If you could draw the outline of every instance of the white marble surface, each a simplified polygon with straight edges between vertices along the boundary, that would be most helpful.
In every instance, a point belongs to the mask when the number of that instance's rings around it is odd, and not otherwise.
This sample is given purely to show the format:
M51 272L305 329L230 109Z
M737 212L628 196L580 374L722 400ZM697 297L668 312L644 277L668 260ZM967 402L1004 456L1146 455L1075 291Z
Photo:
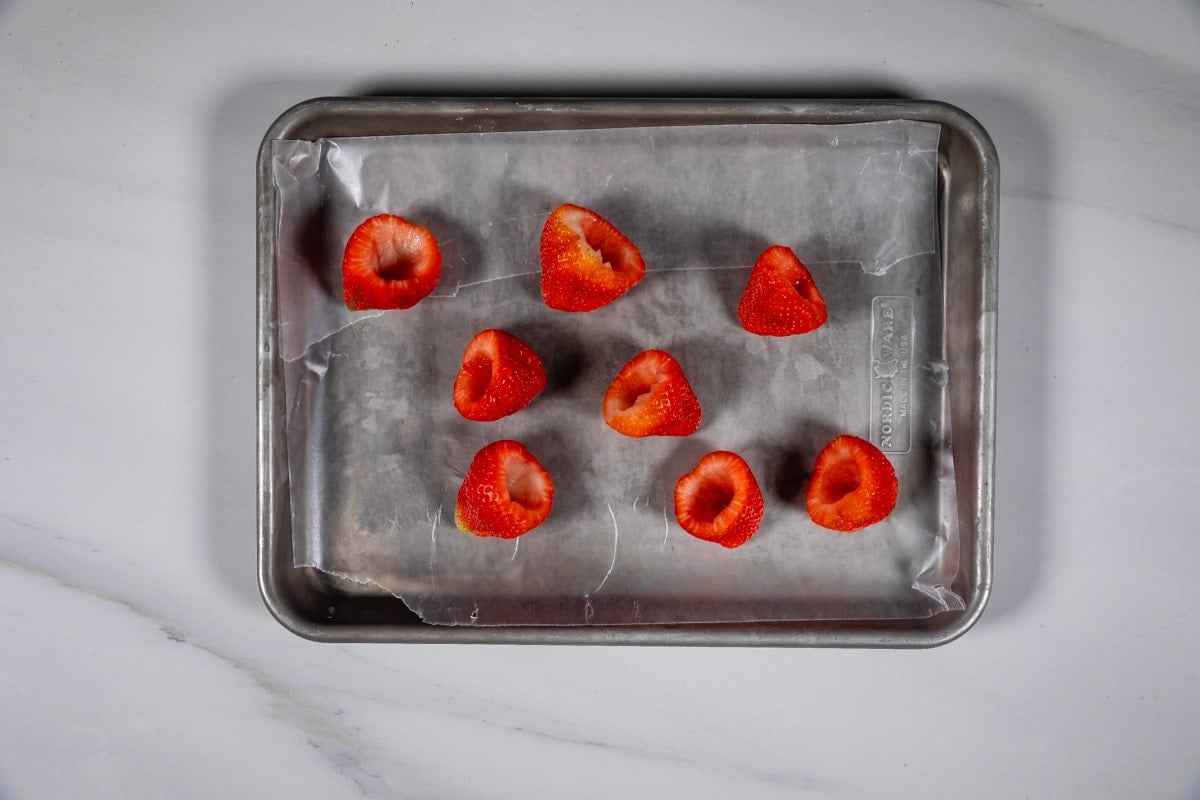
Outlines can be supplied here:
M1200 257L1200 7L1195 3L834 3L380 3L73 3L0 0L0 419L0 798L83 797L961 797L1200 797L1200 583L1198 428ZM254 579L253 164L258 138L279 111L309 96L378 90L896 94L945 99L975 114L996 138L1002 165L997 553L994 600L978 626L959 642L927 652L338 646L312 645L285 632L261 606Z

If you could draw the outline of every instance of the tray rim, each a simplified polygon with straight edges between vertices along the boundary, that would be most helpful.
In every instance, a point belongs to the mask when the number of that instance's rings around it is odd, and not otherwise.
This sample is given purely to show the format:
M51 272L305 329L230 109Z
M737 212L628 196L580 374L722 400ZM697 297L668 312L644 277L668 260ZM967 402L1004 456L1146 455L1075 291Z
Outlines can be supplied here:
M954 642L977 623L991 594L994 500L995 394L999 170L996 147L980 123L962 109L941 101L901 99L820 99L585 97L409 97L318 97L298 103L282 113L267 129L257 152L256 210L257 224L257 454L258 584L266 608L285 629L311 641L409 643L744 646L926 648ZM928 628L928 620L913 620L914 628L872 628L869 621L837 621L821 623L773 623L692 625L448 627L425 624L351 624L318 622L302 617L281 598L274 561L273 471L274 379L273 317L275 310L274 281L274 202L270 179L270 145L312 119L331 114L378 114L427 109L431 106L458 106L468 110L500 106L550 113L632 114L669 109L677 113L694 113L702 125L704 115L755 114L757 123L832 124L902 118L933 122L952 128L968 143L979 162L979 271L981 312L978 354L979 392L977 396L979 437L976 517L970 521L976 531L973 559L964 558L962 568L973 570L975 591L950 625Z

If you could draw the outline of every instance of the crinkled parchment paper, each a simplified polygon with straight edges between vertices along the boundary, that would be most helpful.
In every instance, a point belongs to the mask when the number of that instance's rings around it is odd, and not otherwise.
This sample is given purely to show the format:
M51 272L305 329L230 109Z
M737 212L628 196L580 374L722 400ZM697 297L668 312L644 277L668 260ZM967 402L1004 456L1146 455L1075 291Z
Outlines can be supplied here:
M285 364L288 458L296 562L391 591L431 624L601 624L919 617L964 606L950 588L959 566L942 337L942 290L936 231L937 125L895 121L852 125L737 125L400 136L275 142L273 160L279 212L277 271L281 355ZM549 212L563 201L595 208L638 244L649 268L644 280L620 300L590 314L570 314L546 309L539 294L538 236ZM350 233L366 216L397 213L433 230L443 250L444 271L436 293L408 311L349 312L341 302L340 254ZM556 480L555 504L548 522L516 541L482 539L458 532L453 523L454 496L476 450L502 437L523 440ZM901 484L899 504L888 520L850 536L817 528L804 511L805 482L819 448L842 432L888 441ZM624 362L649 347L667 349L681 361L704 408L703 426L690 438L628 439L606 427L600 413L603 392ZM767 501L759 534L732 551L688 536L674 521L672 494L675 481L713 448L736 450L750 462ZM550 384L528 409L501 421L477 424L460 418L451 402L452 383L469 339L486 327L503 327L530 343L546 363ZM790 245L811 269L829 307L829 323L811 334L781 339L753 336L740 329L734 310L756 256L772 243Z

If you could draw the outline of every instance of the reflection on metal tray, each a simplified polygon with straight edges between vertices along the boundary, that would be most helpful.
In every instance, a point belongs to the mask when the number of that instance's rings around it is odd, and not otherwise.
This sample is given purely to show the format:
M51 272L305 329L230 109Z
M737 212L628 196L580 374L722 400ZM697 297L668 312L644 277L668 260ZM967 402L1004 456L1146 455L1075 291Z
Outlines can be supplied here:
M921 102L552 101L480 100L317 100L288 111L267 134L259 160L260 530L260 576L265 599L280 621L300 635L323 640L511 642L927 646L948 641L970 626L986 602L990 565L996 165L991 143L973 120L950 106ZM921 619L626 626L593 624L576 627L440 627L423 624L401 601L377 587L340 579L313 569L294 568L282 373L276 264L278 198L269 179L272 141L425 133L540 130L746 123L857 123L898 119L930 122L941 126L938 180L944 298L944 349L949 368L948 412L952 423L961 565L953 589L967 607ZM912 319L906 298L877 297L871 315L871 325ZM872 435L894 454L908 450L907 430L894 431L886 418L872 421ZM890 391L891 381L871 381L870 395Z

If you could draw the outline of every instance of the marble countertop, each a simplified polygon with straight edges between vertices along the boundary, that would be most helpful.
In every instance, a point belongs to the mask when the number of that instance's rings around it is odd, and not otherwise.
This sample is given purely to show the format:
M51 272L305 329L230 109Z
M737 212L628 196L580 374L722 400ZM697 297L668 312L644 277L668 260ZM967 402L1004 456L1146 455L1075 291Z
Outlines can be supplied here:
M754 797L1200 797L1200 585L1193 574L1200 559L1197 309L1200 292L1200 7L1195 3L751 3L461 4L415 3L102 4L0 0L0 261L7 277L0 320L0 798L67 797ZM996 139L1002 172L995 593L980 623L961 640L931 651L315 645L287 633L263 608L255 580L254 159L260 137L278 112L307 97L379 92L918 96L949 101L975 115Z

